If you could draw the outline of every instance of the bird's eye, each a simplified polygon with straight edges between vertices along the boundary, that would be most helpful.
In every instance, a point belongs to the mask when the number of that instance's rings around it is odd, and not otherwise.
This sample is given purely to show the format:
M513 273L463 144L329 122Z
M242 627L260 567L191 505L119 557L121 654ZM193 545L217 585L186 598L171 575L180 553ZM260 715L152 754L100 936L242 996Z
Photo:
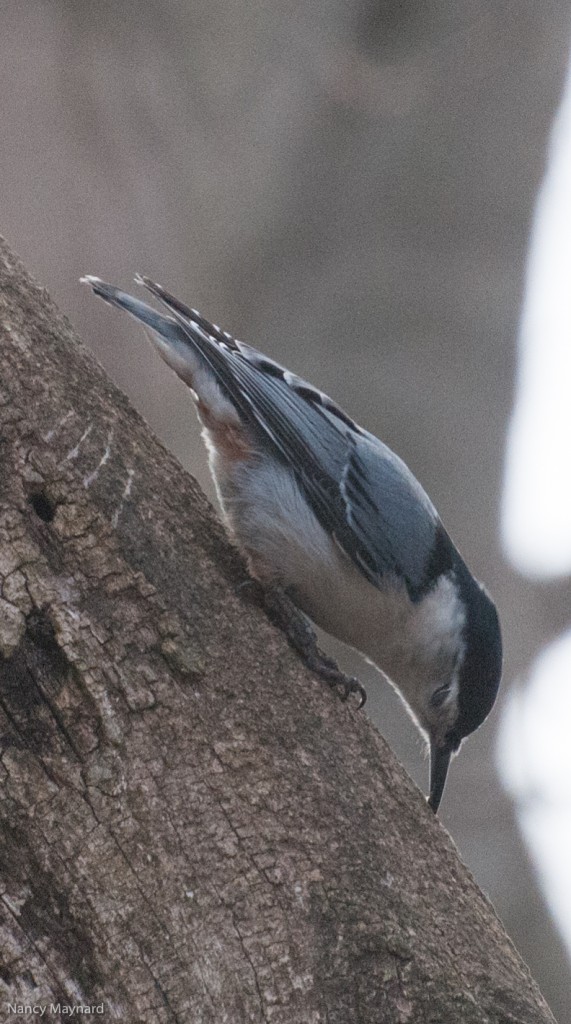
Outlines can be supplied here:
M430 698L430 702L433 707L438 708L443 705L450 693L450 684L448 683L437 688L432 694Z

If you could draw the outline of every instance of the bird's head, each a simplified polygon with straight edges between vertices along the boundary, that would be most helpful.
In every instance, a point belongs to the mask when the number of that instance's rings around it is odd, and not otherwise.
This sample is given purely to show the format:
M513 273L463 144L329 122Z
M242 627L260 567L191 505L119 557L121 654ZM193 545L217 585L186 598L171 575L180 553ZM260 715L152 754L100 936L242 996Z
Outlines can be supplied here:
M502 642L498 614L494 603L481 585L472 576L461 560L454 568L453 583L463 615L463 625L458 635L458 648L449 676L432 688L425 706L424 724L430 742L430 786L429 805L436 812L441 801L451 757L459 748L464 738L478 728L489 714L495 702L501 678L502 666Z

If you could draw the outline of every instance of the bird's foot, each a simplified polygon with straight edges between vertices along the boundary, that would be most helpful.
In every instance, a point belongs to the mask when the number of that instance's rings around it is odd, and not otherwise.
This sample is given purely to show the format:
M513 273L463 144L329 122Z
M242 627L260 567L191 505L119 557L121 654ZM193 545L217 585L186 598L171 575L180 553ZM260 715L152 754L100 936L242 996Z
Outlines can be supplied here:
M358 709L363 707L367 697L365 689L358 679L348 676L340 670L333 659L324 654L318 645L315 633L304 614L300 611L284 590L276 586L264 587L252 580L255 594L259 595L270 620L285 633L291 645L302 658L309 669L319 675L333 688L340 692L342 700L346 701L351 694L356 694L358 699Z
M319 675L333 688L338 689L342 700L347 701L351 695L355 694L358 702L357 706L360 710L366 702L367 696L365 688L357 678L346 674L341 671L333 660L324 655L315 642L316 656L308 656L305 660L308 667Z

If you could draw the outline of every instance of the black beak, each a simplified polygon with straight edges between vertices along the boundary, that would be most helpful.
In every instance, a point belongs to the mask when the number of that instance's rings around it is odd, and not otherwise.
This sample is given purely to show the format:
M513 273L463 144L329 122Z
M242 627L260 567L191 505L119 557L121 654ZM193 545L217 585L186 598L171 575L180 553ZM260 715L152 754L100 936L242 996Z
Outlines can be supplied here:
M428 803L432 810L436 813L440 804L444 789L452 753L453 747L449 745L437 746L431 741L430 750L430 794L428 799Z

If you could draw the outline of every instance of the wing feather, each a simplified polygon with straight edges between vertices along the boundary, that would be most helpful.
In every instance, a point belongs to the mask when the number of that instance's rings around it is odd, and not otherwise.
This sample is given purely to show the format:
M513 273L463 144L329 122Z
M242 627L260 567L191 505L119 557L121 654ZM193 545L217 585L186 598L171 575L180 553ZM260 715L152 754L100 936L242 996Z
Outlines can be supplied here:
M330 398L250 346L236 340L149 279L138 277L139 282L169 310L170 317L153 319L146 306L144 320L167 341L185 342L201 355L221 387L255 435L271 443L277 457L293 471L318 521L374 586L383 589L391 580L404 578L411 600L417 600L430 587L430 563L442 528L432 503L407 466L384 444L353 422ZM137 299L118 303L137 316Z

